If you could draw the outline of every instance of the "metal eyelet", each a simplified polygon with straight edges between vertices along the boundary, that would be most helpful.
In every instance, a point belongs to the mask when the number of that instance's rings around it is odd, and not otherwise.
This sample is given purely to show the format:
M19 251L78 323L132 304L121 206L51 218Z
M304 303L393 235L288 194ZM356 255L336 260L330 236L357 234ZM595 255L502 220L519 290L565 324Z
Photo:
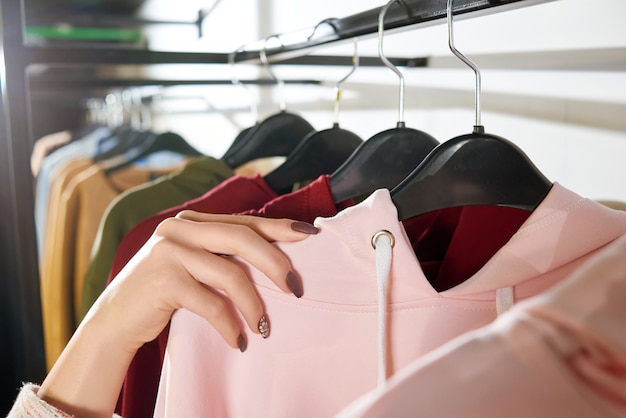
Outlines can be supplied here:
M390 231L382 229L373 234L373 235L371 239L371 244L374 249L376 249L376 242L379 237L385 235L383 236L388 236L391 242L391 247L394 247L395 243L395 237Z

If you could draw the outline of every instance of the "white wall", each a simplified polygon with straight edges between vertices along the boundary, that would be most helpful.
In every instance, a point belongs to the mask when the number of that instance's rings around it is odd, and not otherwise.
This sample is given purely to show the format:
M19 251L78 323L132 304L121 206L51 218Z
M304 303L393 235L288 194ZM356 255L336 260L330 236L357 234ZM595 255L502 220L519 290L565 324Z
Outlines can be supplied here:
M587 197L626 201L626 77L626 26L622 23L626 12L626 2L622 0L559 0L483 17L455 22L455 40L458 48L479 64L484 61L482 121L488 132L508 138L519 145L548 177ZM441 141L469 132L473 124L473 73L450 58L445 24L426 28L389 33L385 38L385 50L389 56L435 56L431 68L402 70L407 80L405 120L408 126L427 131ZM340 17L382 5L380 1L356 1L223 0L207 20L205 40L196 40L183 30L171 30L163 37L151 33L151 44L156 48L221 51L231 52L241 45L274 34L307 28L328 17ZM239 130L253 122L249 109L249 98L239 86L170 89L165 95L200 96L194 100L163 100L155 128L175 130L209 154L220 156ZM366 138L395 125L397 118L397 78L389 69L382 68L359 68L344 86L344 98L341 104L341 125ZM332 125L332 84L348 72L349 68L275 66L273 71L281 77L323 79L327 86L286 86L286 98L289 110L300 113L320 130ZM558 69L542 69L538 67L545 59L523 61L524 69L496 69L501 63L492 64L492 59L507 52L575 51L569 55L549 62ZM261 119L279 109L275 89L263 88L255 90ZM154 0L146 10L149 16L183 16L185 8L172 5L172 1ZM600 58L585 54L595 67L579 69L577 50L601 50L607 48L622 48ZM228 79L234 72L230 66L200 66L194 75ZM376 56L376 38L359 41L360 55ZM351 54L352 44L347 43L315 51L320 54ZM255 77L259 69L236 66L238 77ZM178 68L163 69L166 75L181 76Z

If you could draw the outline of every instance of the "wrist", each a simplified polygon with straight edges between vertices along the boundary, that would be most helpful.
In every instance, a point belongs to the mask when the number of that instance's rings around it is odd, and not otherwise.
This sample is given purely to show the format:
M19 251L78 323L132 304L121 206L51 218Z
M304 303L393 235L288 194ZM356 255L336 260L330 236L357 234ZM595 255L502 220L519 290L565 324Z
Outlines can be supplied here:
M38 394L40 398L52 405L68 413L83 417L112 417L126 371L133 357L134 353L117 344L113 338L99 327L96 318L90 317L85 319L74 335L42 384Z

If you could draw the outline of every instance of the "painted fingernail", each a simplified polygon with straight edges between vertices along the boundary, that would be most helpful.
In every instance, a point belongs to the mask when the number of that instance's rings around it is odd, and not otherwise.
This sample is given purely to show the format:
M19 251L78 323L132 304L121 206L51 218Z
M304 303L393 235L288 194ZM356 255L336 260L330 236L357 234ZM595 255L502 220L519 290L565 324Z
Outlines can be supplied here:
M295 275L292 271L289 271L286 278L286 282L288 287L297 298L303 297L303 287L302 282L299 277Z
M298 221L296 221L291 224L291 228L295 231L313 235L318 233L320 229L311 224L306 222Z
M270 328L269 323L265 316L263 315L259 321L258 325L258 329L260 333L263 338L268 338L270 334Z
M245 337L241 334L240 334L237 341L238 345L239 348L242 353L246 350L247 346L247 341Z

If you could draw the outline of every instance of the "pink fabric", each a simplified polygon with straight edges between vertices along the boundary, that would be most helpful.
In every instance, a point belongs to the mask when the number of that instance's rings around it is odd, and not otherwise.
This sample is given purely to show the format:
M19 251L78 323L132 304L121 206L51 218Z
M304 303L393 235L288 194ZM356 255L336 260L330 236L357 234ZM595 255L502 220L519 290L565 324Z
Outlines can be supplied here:
M339 418L372 418L396 416L414 416L417 410L420 417L496 418L553 417L585 418L590 417L626 417L626 303L626 235L610 251L613 255L602 254L602 267L589 275L574 274L558 286L541 295L520 304L487 327L465 334L422 358L393 377L384 390L371 392L359 399L341 413Z
M322 232L301 242L277 244L290 258L304 285L304 297L298 299L278 291L268 279L251 267L252 278L263 301L272 327L269 340L249 333L247 352L241 353L227 346L208 323L187 311L181 309L173 317L155 413L157 417L222 417L308 417L333 416L354 399L375 388L377 369L377 304L375 256L369 239L379 229L390 230L395 237L388 300L388 371L392 374L463 333L490 324L496 317L496 289L513 286L516 301L541 293L568 275L597 250L626 232L626 215L579 197L556 183L546 198L512 238L475 274L462 284L438 294L424 276L387 191L379 190L359 205L344 210L333 218L318 218L315 223ZM449 392L450 399L457 395Z

